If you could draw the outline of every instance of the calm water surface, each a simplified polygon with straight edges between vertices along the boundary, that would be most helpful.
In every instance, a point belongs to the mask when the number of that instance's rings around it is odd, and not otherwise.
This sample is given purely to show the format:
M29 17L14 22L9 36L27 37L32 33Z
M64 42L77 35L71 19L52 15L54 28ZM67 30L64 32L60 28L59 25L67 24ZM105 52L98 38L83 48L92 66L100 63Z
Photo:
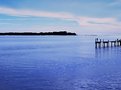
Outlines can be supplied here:
M35 37L29 36L1 36L0 39L0 90L121 90L121 47L104 48L96 49L95 50L94 41L95 37L93 36L39 36L33 36ZM115 39L119 38L119 36L105 36L104 39Z

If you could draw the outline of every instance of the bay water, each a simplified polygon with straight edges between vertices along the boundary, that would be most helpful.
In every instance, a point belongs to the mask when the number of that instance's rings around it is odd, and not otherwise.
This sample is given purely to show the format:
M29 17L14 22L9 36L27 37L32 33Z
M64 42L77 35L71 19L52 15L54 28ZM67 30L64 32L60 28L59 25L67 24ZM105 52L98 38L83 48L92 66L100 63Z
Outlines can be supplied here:
M1 36L0 39L0 90L121 90L121 47L119 47L99 48L95 49L95 38L99 37L100 38L108 40L114 40L118 38L119 38L120 40L121 36Z

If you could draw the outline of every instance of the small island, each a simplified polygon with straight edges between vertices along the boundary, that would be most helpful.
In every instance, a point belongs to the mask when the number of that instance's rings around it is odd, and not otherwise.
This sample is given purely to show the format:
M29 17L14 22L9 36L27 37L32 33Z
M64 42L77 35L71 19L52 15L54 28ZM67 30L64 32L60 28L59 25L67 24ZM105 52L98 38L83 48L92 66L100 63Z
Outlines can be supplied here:
M38 32L40 33L36 32L8 32L0 33L0 36L5 35L23 35L21 36L25 35L23 36L33 35L31 36L38 35L63 35L61 36L68 35L74 35L74 36L78 34L70 32L64 31L60 31L58 32Z

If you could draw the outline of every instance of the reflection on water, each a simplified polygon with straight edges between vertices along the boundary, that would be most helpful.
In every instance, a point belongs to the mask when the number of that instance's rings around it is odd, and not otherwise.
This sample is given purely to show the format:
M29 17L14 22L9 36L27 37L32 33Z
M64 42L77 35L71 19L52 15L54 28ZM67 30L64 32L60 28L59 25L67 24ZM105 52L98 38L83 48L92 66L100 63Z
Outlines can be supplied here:
M120 57L121 49L121 47L109 47L105 48L99 48L95 49L95 58L100 59L104 58L103 59L105 58L106 59L116 58Z

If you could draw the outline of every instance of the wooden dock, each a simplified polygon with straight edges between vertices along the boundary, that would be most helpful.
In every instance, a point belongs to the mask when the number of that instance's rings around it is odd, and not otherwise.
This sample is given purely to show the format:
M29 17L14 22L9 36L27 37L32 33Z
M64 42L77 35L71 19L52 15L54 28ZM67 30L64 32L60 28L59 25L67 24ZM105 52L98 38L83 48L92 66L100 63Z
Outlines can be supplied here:
M114 47L121 46L121 39L119 39L112 41L106 40L102 39L104 40L96 38L95 41L95 48L99 48L104 47L102 48L109 47Z

